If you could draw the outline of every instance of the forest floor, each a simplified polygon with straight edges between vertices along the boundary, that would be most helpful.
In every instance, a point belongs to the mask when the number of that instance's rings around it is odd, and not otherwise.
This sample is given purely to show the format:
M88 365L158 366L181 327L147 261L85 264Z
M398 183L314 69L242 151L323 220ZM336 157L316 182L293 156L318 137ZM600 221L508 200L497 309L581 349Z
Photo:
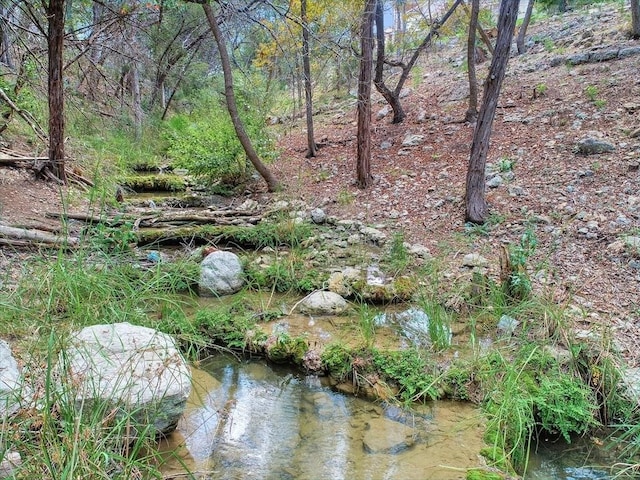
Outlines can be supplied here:
M492 219L485 228L465 226L463 202L467 164L474 126L462 121L467 108L468 84L464 68L466 48L463 41L438 41L413 73L402 100L408 118L401 124L391 125L391 114L382 115L385 103L375 95L372 131L372 171L376 180L374 186L362 191L355 186L356 140L355 101L339 101L315 116L316 138L323 144L316 158L306 159L306 135L303 121L278 125L282 155L271 167L286 187L278 198L298 199L341 218L358 219L391 232L402 232L408 242L422 244L452 268L460 268L463 254L475 252L490 260L489 275L498 276L501 245L519 242L524 230L532 228L539 243L536 252L528 261L536 289L574 307L576 328L589 332L608 328L629 365L640 367L640 253L624 246L625 236L640 236L640 83L637 56L567 67L566 58L574 54L605 51L640 45L626 36L629 20L618 4L571 12L532 24L529 32L534 42L527 54L512 58L498 107L488 160L503 179L500 185L487 191ZM0 169L0 221L7 225L27 226L52 221L44 218L44 211L61 210L61 189L34 179L26 171L4 168ZM586 137L602 139L614 145L615 151L589 156L576 153L576 144ZM259 184L253 196L266 202L274 200ZM22 254L0 249L0 267L9 265L3 258ZM402 146L407 135L417 135L413 146ZM490 61L479 65L479 77L485 75Z

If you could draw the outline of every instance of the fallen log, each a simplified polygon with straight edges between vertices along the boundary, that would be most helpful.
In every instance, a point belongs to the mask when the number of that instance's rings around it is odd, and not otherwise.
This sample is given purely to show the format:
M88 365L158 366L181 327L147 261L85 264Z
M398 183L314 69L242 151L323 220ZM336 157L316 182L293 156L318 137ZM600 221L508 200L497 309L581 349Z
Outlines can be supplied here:
M36 230L30 230L0 225L0 237L18 241L31 241L51 246L64 246L73 247L78 246L80 242L79 238L70 236L59 236Z

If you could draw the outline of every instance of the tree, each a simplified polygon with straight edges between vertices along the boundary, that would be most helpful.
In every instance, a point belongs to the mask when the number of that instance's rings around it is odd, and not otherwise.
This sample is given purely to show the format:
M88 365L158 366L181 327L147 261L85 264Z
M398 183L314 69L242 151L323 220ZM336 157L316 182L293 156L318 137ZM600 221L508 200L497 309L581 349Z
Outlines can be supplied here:
M485 197L485 169L490 137L502 83L505 75L511 47L511 43L518 13L519 0L503 0L501 4L497 26L498 30L495 49L488 75L486 79L482 103L473 137L466 181L465 208L465 220L472 223L482 224L486 221L488 210Z
M630 4L632 21L632 27L631 34L633 38L640 38L640 0L630 0Z
M361 48L360 70L358 88L357 121L357 184L359 188L366 188L372 184L373 180L370 164L371 158L371 134L370 130L371 118L371 91L373 56L373 32L374 14L376 7L376 0L366 0L362 17L360 42Z
M378 49L376 71L376 79L375 84L377 89L387 101L394 111L393 123L399 123L403 121L405 116L399 100L402 89L421 53L430 45L432 38L438 34L438 30L448 19L463 0L455 0L441 20L434 22L429 33L415 50L408 63L400 61L391 61L385 58L384 29L383 15L376 15L376 23L378 42ZM386 86L382 77L382 73L383 63L396 67L400 67L402 72L393 91ZM382 32L382 41L380 41L380 35Z
M43 1L48 20L47 40L48 48L48 95L49 117L49 151L48 160L43 167L42 173L50 178L56 179L66 184L64 142L64 103L63 80L63 54L65 19L65 0L49 0L49 3Z
M479 0L472 0L472 4L470 18L468 35L467 48L468 75L470 95L468 109L465 116L465 122L473 123L477 120L478 112L477 108L478 100L478 89L476 73L476 31L478 23L479 5Z
M530 21L535 0L529 0L525 14L522 23L518 32L517 40L516 41L518 54L522 54L526 52L525 44L526 32L528 28ZM633 5L634 0L631 0Z
M230 59L228 54L225 40L219 25L218 20L208 0L190 0L194 3L200 3L203 8L207 21L216 41L223 71L225 91L225 98L228 111L238 138L248 158L255 168L265 181L269 192L277 191L280 187L279 183L268 168L263 164L254 148L241 120L236 103L233 82L233 78Z
M308 145L307 158L315 157L316 153L316 146L314 138L313 117L313 110L312 91L309 43L309 27L307 15L307 0L301 0L300 6L302 27L302 36L303 42L302 46L303 68L305 96L305 103L307 130L307 141Z

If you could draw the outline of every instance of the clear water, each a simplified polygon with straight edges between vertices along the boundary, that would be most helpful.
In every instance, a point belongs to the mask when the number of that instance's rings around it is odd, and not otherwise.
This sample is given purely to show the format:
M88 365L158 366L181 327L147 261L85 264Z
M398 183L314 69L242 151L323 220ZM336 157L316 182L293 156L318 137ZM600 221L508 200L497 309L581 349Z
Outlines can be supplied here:
M479 411L467 403L441 401L416 406L410 410L368 401L336 392L318 378L272 367L261 361L241 362L232 357L218 356L194 369L194 388L185 416L163 450L177 452L181 458L170 461L164 468L165 475L174 475L185 470L183 464L198 478L214 480L324 480L426 480L445 480L464 479L467 469L484 465L479 453L483 446L483 419ZM603 480L613 478L607 466L614 463L592 440L584 438L569 445L560 442L539 444L532 453L525 479L538 480Z
M465 479L466 469L481 465L478 454L482 446L482 420L478 410L469 405L453 402L439 402L407 411L400 408L378 404L335 392L316 377L308 377L274 369L262 362L239 363L233 359L221 357L201 365L202 371L196 373L196 392L176 435L172 436L173 448L180 443L184 444L183 460L193 472L204 472L202 478L214 479L311 480L442 479ZM179 464L165 468L165 475L180 470Z

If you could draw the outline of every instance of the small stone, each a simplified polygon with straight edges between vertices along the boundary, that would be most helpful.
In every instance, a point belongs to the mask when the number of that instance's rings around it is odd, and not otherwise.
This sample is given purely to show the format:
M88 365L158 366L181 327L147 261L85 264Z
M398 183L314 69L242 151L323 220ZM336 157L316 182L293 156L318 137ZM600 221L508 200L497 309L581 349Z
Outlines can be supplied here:
M299 311L304 314L317 315L336 315L342 313L348 308L348 304L342 296L336 293L328 291L317 291L307 296L299 305Z
M326 214L324 210L320 208L314 208L316 209L311 210L310 215L312 222L316 224L321 224L325 222L326 220Z
M418 146L424 142L424 135L411 134L407 134L403 140L402 145L404 147Z
M463 257L462 265L466 267L486 267L489 262L486 258L476 253L469 253Z
M587 137L579 141L576 146L576 149L578 153L586 155L600 154L609 152L613 152L615 150L615 146L608 142L591 137Z
M495 175L486 182L486 186L489 188L497 188L502 185L503 181L503 178L499 175Z

